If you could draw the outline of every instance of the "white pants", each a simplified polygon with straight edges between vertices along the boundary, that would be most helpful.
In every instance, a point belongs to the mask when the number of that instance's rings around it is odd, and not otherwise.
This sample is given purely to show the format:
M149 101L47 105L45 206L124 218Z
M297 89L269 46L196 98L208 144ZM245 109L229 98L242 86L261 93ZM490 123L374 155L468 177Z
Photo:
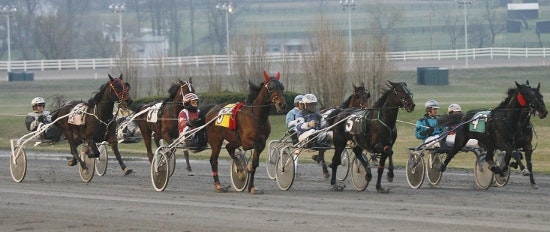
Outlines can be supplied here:
M474 148L480 148L480 147L477 140L475 139L469 139L466 144L465 146L467 147ZM446 139L446 145L449 146L453 146L454 144L455 139L456 135L454 134L452 135L448 135Z

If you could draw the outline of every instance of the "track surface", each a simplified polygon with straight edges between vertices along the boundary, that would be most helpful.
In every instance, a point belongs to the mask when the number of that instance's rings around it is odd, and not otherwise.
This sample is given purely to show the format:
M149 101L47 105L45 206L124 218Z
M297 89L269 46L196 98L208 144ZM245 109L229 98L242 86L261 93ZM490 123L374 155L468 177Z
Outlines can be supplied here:
M81 181L76 167L67 167L64 155L45 156L28 151L28 164L27 175L23 183L16 183L11 180L8 162L9 151L1 150L0 155L0 203L0 228L4 231L65 231L69 230L90 231L417 231L547 231L550 226L550 175L536 175L539 189L532 189L527 178L514 171L509 184L505 187L480 190L475 188L473 174L469 171L450 169L444 175L440 188L429 187L426 181L421 189L412 189L407 185L404 169L398 169L393 183L383 181L383 185L391 189L389 194L377 194L372 182L365 192L356 192L348 180L344 192L333 192L329 190L329 182L321 176L321 167L311 164L301 164L298 169L299 176L289 191L279 191L275 181L268 179L264 164L260 165L257 173L256 186L266 192L262 195L251 195L245 192L215 193L213 186L209 162L192 160L195 176L185 176L183 164L179 162L165 192L155 192L150 181L150 164L144 160L125 161L136 173L124 177L116 161L110 159L107 174L102 177L96 176L88 185ZM223 185L230 185L228 161L220 161L220 178Z

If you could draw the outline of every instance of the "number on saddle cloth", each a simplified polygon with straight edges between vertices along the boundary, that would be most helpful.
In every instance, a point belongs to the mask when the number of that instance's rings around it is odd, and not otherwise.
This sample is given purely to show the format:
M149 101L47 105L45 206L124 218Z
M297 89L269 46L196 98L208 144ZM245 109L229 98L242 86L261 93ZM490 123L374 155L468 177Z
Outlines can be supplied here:
M469 131L474 132L483 133L489 128L486 128L487 123L486 125L487 120L491 113L491 111L479 111L481 112L477 112L472 118L473 119L475 119L469 123Z
M358 111L351 114L348 120L346 120L345 125L345 131L351 134L359 134L363 132L363 124L366 119L364 116L366 113L365 109L360 111Z
M237 103L235 104L229 104L225 106L219 111L217 120L215 121L215 125L218 126L225 127L232 130L236 129L236 116L240 109L243 105L243 103Z
M150 107L150 108L147 114L147 122L157 122L159 118L159 114L161 113L161 109L163 104L163 102L159 102Z
M71 109L71 111L69 114L68 118L68 122L69 124L78 125L84 125L85 123L86 112L88 108L88 106L84 103L79 103Z

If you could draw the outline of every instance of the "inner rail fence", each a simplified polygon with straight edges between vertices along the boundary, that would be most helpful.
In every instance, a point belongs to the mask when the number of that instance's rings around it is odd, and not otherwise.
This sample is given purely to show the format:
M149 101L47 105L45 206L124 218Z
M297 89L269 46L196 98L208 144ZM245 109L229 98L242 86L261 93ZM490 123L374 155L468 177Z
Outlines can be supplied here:
M232 64L240 62L250 62L261 58L257 57L243 56L209 55L207 56L192 56L153 58L107 58L85 59L31 60L0 61L0 71L6 71L59 70L103 69L108 69L130 64L141 67L184 66L214 66ZM444 50L409 51L397 52L391 52L387 53L387 60L404 62L408 61L465 59L467 57L472 60L479 59L486 59L503 58L507 59L516 58L545 58L550 55L550 48L520 48L490 47L488 48L476 48L466 49ZM262 60L269 62L300 62L315 57L313 53L271 53L263 55ZM352 57L365 57L366 53L354 53Z

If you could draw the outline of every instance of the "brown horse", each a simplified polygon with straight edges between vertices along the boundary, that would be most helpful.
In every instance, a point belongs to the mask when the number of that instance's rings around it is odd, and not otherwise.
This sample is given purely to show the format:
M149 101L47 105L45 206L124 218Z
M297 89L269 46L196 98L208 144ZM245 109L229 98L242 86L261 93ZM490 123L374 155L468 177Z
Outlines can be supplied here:
M279 72L275 77L270 77L264 70L264 82L257 85L249 81L249 94L244 104L236 115L236 128L232 130L225 127L218 126L214 123L207 125L206 130L208 137L208 143L210 144L212 151L210 160L214 182L214 187L217 192L227 192L226 188L221 186L218 176L218 159L224 139L228 141L225 147L231 157L235 162L239 162L239 158L235 154L235 150L240 147L246 150L254 149L252 160L252 164L247 166L249 177L248 190L251 194L262 193L254 187L254 179L255 171L259 164L259 155L264 150L266 143L271 131L271 126L268 118L271 106L273 104L278 112L282 112L285 108L286 104L283 94L284 88L283 84L279 82L280 76ZM219 112L226 104L215 106L206 112L202 110L200 112L205 114L204 120L209 122L218 116ZM244 170L238 170L241 175Z
M63 106L52 114L52 121L70 113L75 106L80 103L87 105L88 109L84 112L85 118L83 125L74 125L69 123L69 118L60 120L54 124L61 129L69 144L73 159L68 161L69 166L75 166L77 162L81 165L82 169L87 170L87 166L78 155L77 146L86 142L89 149L88 157L99 157L100 152L97 147L96 143L108 141L125 175L132 173L131 169L127 168L122 159L118 147L118 142L116 132L117 126L113 111L115 102L119 103L119 108L123 109L130 105L132 100L129 94L130 85L122 81L122 75L118 78L114 78L109 74L109 81L101 86L96 94L86 102L82 101L72 101Z
M148 122L147 118L148 114L147 113L140 115L135 119L136 123L140 129L147 152L147 156L150 162L152 161L153 155L151 140L151 136L152 136L158 148L160 145L160 139L162 139L169 144L171 143L173 139L179 137L178 126L178 120L177 118L179 113L183 108L183 103L185 94L194 93L195 90L192 84L192 78L190 77L188 81L177 80L180 82L172 84L169 90L169 97L164 100L159 111L160 113L157 122ZM145 105L137 107L136 112L139 112L155 105L158 102L152 102ZM189 161L188 153L184 153L188 172L192 171Z
M345 109L354 108L352 109L366 108L368 105L368 101L371 96L370 92L365 87L363 82L358 86L352 85L354 89L353 94L348 97L339 107L341 109ZM324 158L325 150L321 148L318 155L312 155L312 159L318 163L320 163L322 168L323 172L325 178L329 178L330 176L326 162ZM325 110L321 111L321 115L328 116L335 108L330 108Z

